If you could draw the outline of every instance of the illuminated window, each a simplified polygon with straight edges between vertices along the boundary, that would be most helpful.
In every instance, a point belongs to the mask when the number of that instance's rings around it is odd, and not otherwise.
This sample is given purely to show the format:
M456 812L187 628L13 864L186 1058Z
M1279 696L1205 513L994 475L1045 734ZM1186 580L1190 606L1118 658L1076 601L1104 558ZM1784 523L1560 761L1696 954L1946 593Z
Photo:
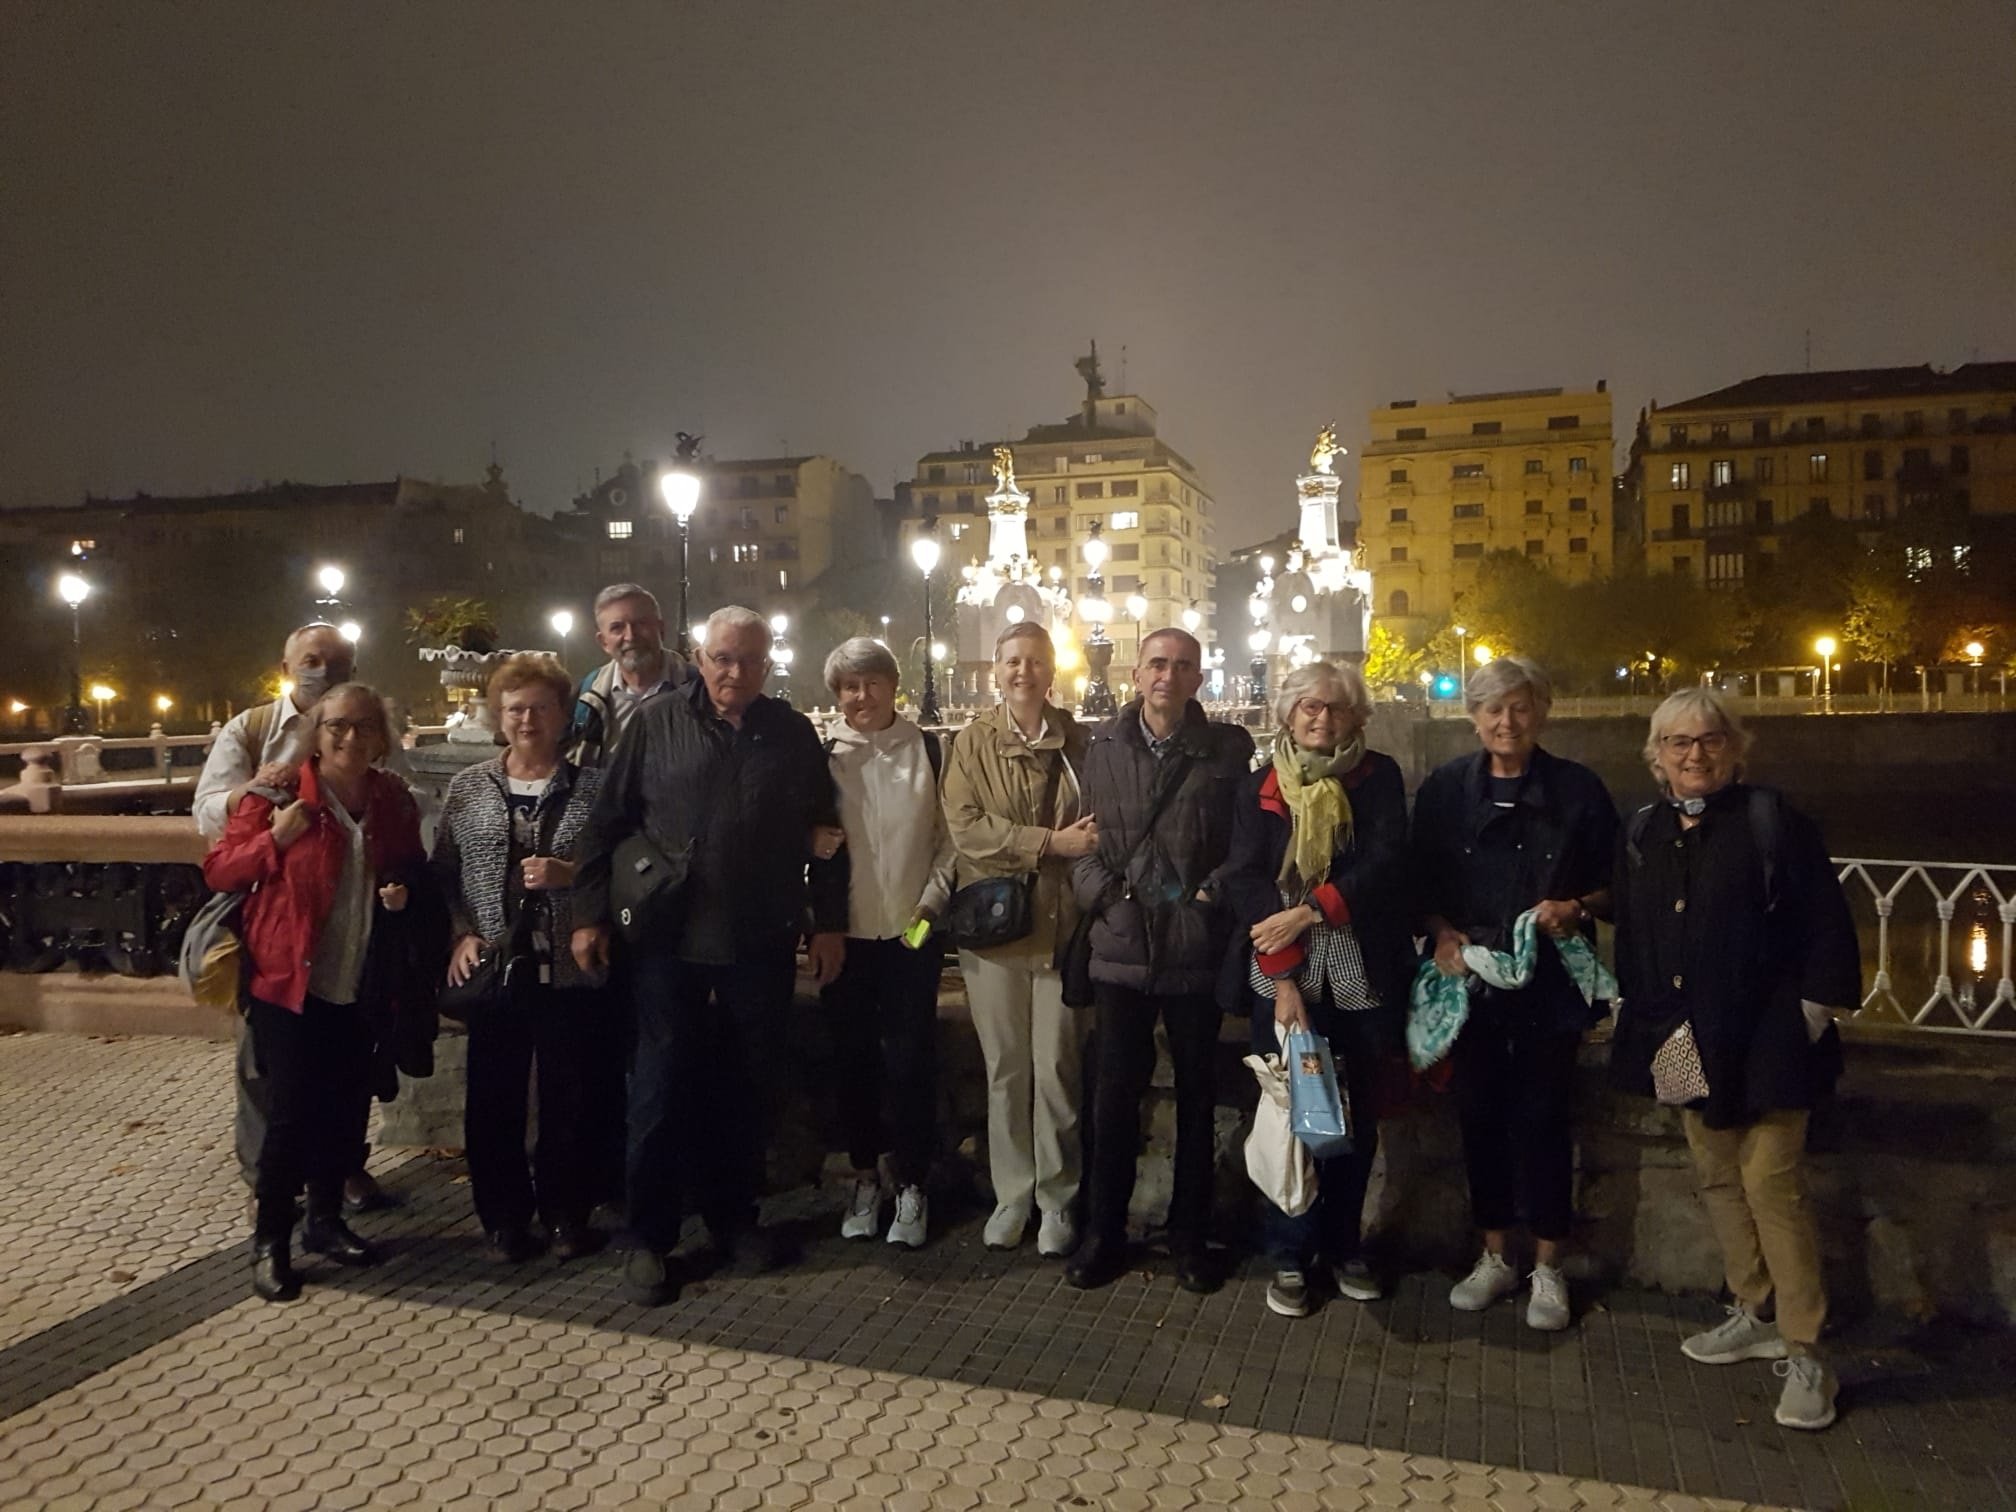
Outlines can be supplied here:
M607 538L613 540L626 540L631 538L633 534L633 523L628 520L610 520L607 524Z
M1108 520L1109 528L1116 530L1139 528L1140 523L1140 513L1134 510L1113 511Z
M1827 480L1829 464L1828 454L1816 452L1809 455L1809 481L1821 482Z
M1451 477L1457 479L1474 478L1482 478L1485 474L1485 464L1481 462L1453 464Z
M1735 463L1733 459L1711 461L1710 487L1727 487L1735 482Z
M1669 487L1676 489L1683 489L1691 486L1691 465L1684 461L1678 461L1671 464L1669 472Z
M465 528L458 526L453 528L452 536L453 540L453 544L460 545L465 544Z

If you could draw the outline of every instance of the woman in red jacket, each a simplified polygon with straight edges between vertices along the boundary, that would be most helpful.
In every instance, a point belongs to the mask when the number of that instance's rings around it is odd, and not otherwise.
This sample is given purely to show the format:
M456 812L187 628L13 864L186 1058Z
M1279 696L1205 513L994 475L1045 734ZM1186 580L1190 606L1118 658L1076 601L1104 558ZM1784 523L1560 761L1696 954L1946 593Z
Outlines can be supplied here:
M289 1254L297 1196L305 1185L309 1204L303 1247L349 1265L370 1265L376 1256L342 1219L342 1180L366 1134L375 1047L366 968L374 931L409 904L408 882L425 864L415 799L400 778L372 766L390 741L383 701L365 685L350 683L330 690L311 714L311 754L301 769L298 796L284 806L248 793L204 862L205 879L217 890L247 891L241 931L249 968L249 1023L259 1073L269 1081L271 1105L257 1167L253 1270L254 1292L270 1301L290 1300L300 1292Z

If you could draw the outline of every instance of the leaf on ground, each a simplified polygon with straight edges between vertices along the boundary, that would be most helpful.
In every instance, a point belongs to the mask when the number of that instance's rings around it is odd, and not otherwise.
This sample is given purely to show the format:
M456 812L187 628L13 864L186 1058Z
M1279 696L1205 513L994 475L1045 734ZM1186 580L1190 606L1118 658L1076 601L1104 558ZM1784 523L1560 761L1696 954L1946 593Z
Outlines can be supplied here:
M1202 1406L1213 1409L1223 1409L1230 1405L1230 1398L1222 1393L1215 1393L1202 1399Z
M451 1184L460 1185L465 1185L470 1184L471 1180L470 1176L466 1174L458 1174L451 1177Z
M137 1279L134 1273L123 1270L116 1269L108 1272L108 1279L117 1283L129 1283Z

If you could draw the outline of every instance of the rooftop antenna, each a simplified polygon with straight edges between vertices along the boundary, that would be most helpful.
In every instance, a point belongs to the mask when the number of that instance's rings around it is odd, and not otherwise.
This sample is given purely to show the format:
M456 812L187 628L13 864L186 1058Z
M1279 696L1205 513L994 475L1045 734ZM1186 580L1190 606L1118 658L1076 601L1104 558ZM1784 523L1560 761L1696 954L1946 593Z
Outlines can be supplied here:
M1121 393L1129 392L1127 375L1128 367L1128 346L1123 343L1122 352Z

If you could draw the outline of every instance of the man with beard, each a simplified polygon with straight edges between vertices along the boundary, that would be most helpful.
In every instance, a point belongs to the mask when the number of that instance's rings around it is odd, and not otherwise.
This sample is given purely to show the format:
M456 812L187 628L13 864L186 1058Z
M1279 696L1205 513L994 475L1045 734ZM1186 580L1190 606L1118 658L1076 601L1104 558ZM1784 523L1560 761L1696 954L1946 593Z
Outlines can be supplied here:
M617 583L601 589L594 602L597 643L612 659L582 680L576 704L573 760L580 766L606 766L639 706L658 693L685 683L690 673L687 663L664 645L665 624L656 597L637 583Z

